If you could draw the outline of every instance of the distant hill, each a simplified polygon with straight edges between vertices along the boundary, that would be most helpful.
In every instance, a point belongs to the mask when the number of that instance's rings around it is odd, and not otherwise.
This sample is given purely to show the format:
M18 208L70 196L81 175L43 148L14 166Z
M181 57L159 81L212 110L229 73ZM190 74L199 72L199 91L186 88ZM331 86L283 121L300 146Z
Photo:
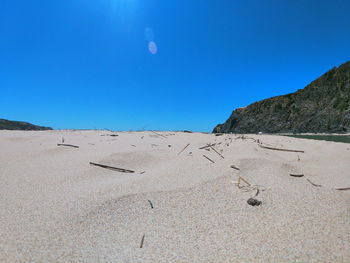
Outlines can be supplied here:
M13 121L2 119L0 119L0 130L52 130L52 128L48 127L39 126L28 123L27 122Z
M270 98L252 104L244 108L236 109L225 123L217 125L212 132L217 133L255 133L259 132L272 133L350 133L350 61L340 66L334 68L304 88L294 93Z

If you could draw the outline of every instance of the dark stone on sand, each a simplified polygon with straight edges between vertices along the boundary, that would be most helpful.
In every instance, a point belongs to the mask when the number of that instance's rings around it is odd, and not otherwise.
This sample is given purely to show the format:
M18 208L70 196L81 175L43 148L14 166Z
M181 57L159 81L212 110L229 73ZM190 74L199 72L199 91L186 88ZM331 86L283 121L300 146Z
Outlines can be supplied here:
M247 201L248 204L252 206L258 206L262 204L262 202L258 200L253 198L249 198Z

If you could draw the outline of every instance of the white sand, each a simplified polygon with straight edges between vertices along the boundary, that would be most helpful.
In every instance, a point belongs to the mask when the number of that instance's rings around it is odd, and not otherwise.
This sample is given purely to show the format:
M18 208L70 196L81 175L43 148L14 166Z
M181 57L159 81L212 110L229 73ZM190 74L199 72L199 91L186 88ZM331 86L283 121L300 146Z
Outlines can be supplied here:
M215 136L211 134L162 132L163 138L151 132L117 133L119 137L101 136L112 132L102 131L48 131L42 132L0 131L0 262L226 262L350 262L350 191L339 191L334 189L341 187L350 187L350 144L300 139L279 136L249 135L266 145L306 151L302 153L275 151L261 148L251 139L242 140L233 135ZM264 190L256 198L263 202L261 206L251 207L246 202L256 191L246 192L235 185L239 175ZM134 174L122 173L88 165L90 161L135 170ZM222 150L223 159L213 151L197 149L209 142L222 144L214 146L217 151ZM80 149L56 146L62 141L62 136L68 144L80 145ZM304 178L291 177L288 173L304 173ZM241 172L230 168L232 164L241 167ZM306 179L323 186L315 188ZM145 235L143 248L139 248L143 234ZM180 150L189 143L189 147L179 155ZM216 163L203 158L203 153ZM153 203L154 209L150 208L149 200Z

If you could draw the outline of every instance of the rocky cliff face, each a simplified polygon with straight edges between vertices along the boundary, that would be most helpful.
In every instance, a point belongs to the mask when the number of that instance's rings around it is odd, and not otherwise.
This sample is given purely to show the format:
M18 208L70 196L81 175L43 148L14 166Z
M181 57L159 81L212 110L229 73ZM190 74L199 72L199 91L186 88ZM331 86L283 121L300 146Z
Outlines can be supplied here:
M270 133L350 133L350 61L336 68L334 68L304 88L294 93L270 98L252 104L244 108L236 109L225 123L217 125L212 132L217 133L255 133L259 132Z
M28 123L27 122L11 121L3 119L0 119L0 130L52 130L52 128L48 127L39 126Z

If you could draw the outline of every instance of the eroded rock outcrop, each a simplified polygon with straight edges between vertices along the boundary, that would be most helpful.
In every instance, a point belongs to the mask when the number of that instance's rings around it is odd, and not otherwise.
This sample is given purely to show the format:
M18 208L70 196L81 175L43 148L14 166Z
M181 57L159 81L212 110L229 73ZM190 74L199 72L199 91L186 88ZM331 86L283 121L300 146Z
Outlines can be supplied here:
M225 123L217 125L212 132L217 133L255 133L259 132L270 133L350 133L350 61L340 66L334 68L304 88L294 93L270 98L252 104L244 108L239 108L234 111Z

